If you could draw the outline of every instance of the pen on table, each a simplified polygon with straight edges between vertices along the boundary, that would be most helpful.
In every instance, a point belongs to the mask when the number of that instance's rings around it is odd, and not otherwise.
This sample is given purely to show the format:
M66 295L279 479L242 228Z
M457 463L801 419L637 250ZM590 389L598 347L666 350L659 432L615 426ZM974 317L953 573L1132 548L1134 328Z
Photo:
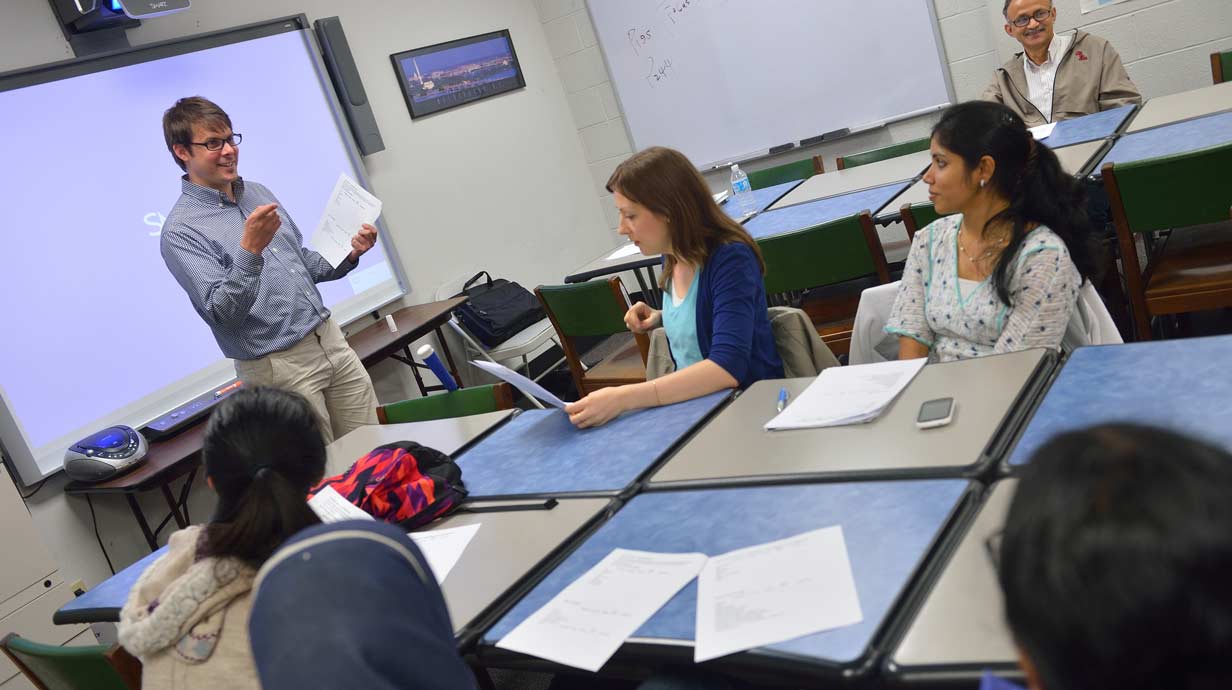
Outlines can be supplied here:
M777 403L777 411L782 413L787 403L789 394L786 388L781 388L778 396Z

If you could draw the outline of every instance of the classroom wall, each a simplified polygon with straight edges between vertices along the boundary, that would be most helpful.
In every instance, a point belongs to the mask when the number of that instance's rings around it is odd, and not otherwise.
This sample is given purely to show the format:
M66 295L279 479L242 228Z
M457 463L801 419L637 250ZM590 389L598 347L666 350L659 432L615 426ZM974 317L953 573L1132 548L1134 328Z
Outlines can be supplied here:
M1133 0L1081 15L1078 0L1056 0L1059 31L1081 28L1101 35L1114 42L1132 77L1147 97L1193 89L1210 83L1208 53L1232 48L1232 3L1228 0ZM616 165L633 151L584 0L535 0L548 42L567 94L570 108L609 227L615 227L617 219L610 196L602 186ZM1002 0L933 0L955 93L959 101L977 98L991 79L992 71L1021 47L1003 33ZM821 154L827 170L835 170L835 157L926 136L939 115L929 114L824 144L752 161L741 167L750 172ZM712 189L722 189L729 183L726 170L706 174Z
M356 0L346 3L317 0L199 0L189 11L151 20L128 34L134 46L303 12L311 19L340 15L387 149L363 160L375 194L384 200L384 218L412 289L404 304L432 301L437 286L458 275L484 269L530 286L559 281L563 275L615 245L617 238L606 229L598 199L592 192L583 148L572 125L566 96L532 0ZM508 27L527 80L527 88L412 122L388 56L394 52ZM109 574L93 534L89 508L84 500L62 495L63 476L54 477L27 503L41 533L69 581L81 577L93 585ZM15 69L73 57L45 0L5 0L0 16L0 69ZM93 500L103 540L117 568L141 557L146 545L123 499L110 497ZM389 361L373 370L379 398L387 402L417 395L404 365ZM206 519L214 503L201 477L190 501L195 521ZM167 513L159 496L148 495L141 499L154 525Z

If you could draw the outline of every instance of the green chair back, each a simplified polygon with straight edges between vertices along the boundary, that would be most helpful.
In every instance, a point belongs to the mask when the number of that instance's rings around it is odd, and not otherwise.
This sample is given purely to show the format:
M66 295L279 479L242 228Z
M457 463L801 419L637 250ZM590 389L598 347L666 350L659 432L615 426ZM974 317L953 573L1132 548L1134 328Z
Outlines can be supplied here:
M627 332L624 317L627 310L627 301L618 279L589 281L581 283L540 287L535 290L551 317L554 324L562 337L570 338L604 336Z
M838 157L837 162L839 169L848 169L888 159L928 150L930 142L929 136L918 139L900 143L848 156Z
M751 188L756 190L792 181L806 179L816 174L814 161L810 158L763 170L747 173Z
M0 643L6 654L24 671L33 676L49 690L130 690L119 674L107 660L105 654L111 649L106 646L70 646L64 647L35 643L10 632Z
M1232 81L1232 50L1210 54L1211 62L1213 82L1217 84L1227 81Z
M904 223L911 238L920 230L944 215L937 212L932 202L922 202L905 207L902 214Z
M461 389L407 400L382 406L378 411L383 423L388 424L416 422L461 417L509 409L512 405L512 397L508 384L492 384Z
M1232 186L1227 178L1232 167L1232 142L1195 151L1104 167L1106 185L1110 166L1114 178L1109 190L1115 218L1117 211L1117 196L1129 231L1139 233L1225 221L1229 219L1229 209L1232 205Z
M838 283L876 273L882 277L882 282L888 282L884 253L867 213L854 215L800 231L772 236L758 240L766 266L765 283L767 294L778 294ZM871 247L867 232L871 234L877 250Z

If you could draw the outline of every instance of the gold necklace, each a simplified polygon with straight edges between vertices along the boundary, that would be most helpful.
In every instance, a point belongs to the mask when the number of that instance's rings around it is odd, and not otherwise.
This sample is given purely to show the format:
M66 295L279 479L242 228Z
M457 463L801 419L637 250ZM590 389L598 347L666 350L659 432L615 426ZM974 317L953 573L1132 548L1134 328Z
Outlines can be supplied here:
M973 257L966 249L962 240L962 227L960 227L957 238L957 243L960 251L973 265L978 267L980 263L995 257L1006 243L1006 238L1002 237L977 257Z

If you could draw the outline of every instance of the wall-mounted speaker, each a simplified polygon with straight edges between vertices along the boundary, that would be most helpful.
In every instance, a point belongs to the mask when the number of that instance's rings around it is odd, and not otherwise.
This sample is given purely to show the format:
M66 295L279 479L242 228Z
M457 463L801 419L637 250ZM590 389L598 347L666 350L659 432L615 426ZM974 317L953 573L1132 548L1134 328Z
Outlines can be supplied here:
M341 101L342 108L363 156L384 150L384 144L339 18L329 17L314 21L314 27L328 72Z

